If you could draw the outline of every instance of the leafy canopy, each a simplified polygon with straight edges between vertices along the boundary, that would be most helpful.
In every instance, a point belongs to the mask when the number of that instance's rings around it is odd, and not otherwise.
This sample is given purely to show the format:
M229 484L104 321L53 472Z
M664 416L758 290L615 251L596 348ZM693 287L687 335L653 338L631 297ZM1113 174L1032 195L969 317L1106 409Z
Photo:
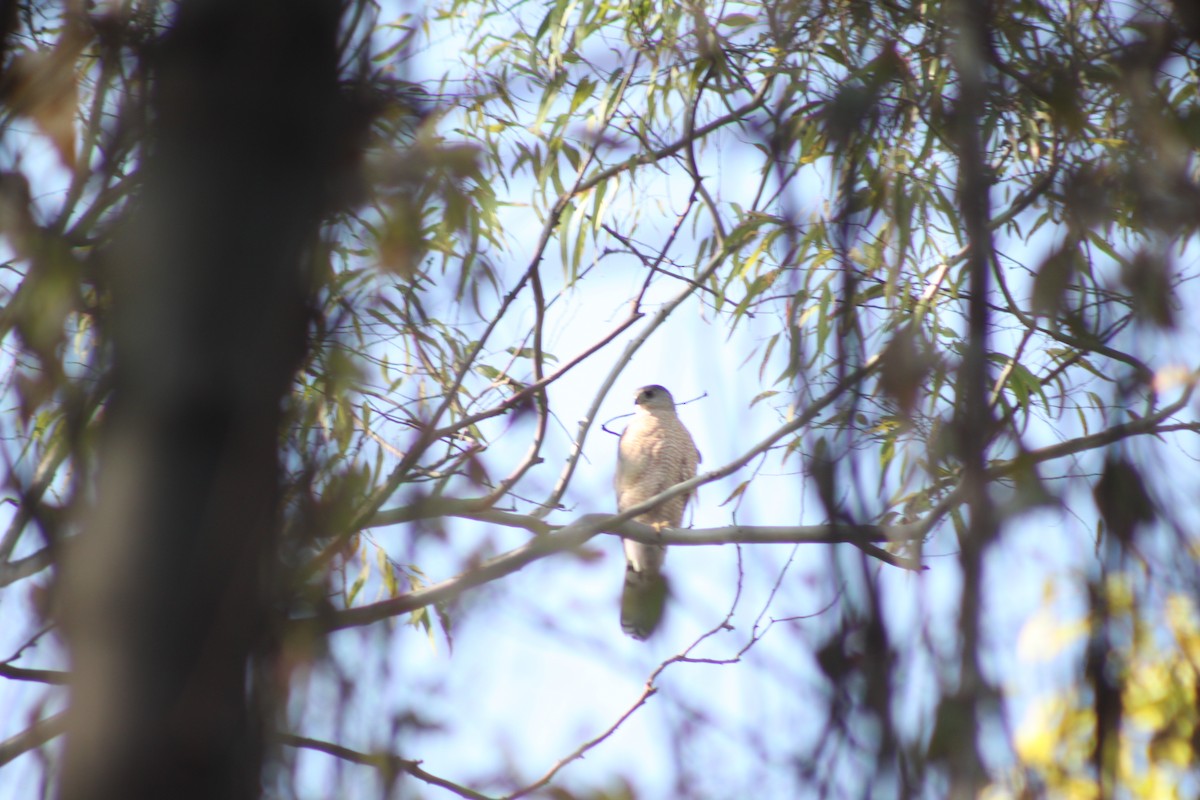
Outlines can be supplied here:
M1193 459L1197 260L1200 24L1184 4L903 2L443 2L414 17L362 0L344 8L341 92L362 126L336 186L337 205L296 271L307 280L307 342L278 433L288 587L279 602L289 626L276 658L337 675L336 631L402 618L439 641L480 610L467 592L544 558L585 576L591 569L566 555L621 522L582 513L603 511L603 423L647 359L710 398L681 413L713 443L695 485L715 482L689 536L716 542L855 543L859 561L803 548L822 569L816 592L795 588L790 556L766 568L738 555L737 588L685 639L751 676L781 668L738 661L770 646L816 655L791 681L820 690L804 710L820 737L735 749L751 774L775 775L782 751L790 790L834 796L889 785L899 797L985 789L993 796L1165 796L1196 776L1195 484ZM98 434L112 388L110 253L143 185L148 47L173 22L171 6L134 2L86 10L19 3L5 30L0 205L3 239L4 445L10 518L0 543L0 582L8 593L43 594L92 497ZM507 795L547 784L599 791L613 783L574 759L621 741L626 704L608 703L598 714L615 727L597 741L557 743L562 761L540 781L523 766L476 782L470 764L436 777L416 763L319 740L296 715L282 742L377 768L385 786L402 773L464 796ZM1007 656L998 612L1025 569L1046 578L1047 603L1020 634L1044 653ZM928 613L900 621L885 610L918 588L891 571L924 567L961 583L923 595ZM817 620L772 626L788 599L838 598ZM1020 674L1064 664L1067 676L1034 703ZM701 345L712 330L740 367L727 375ZM1029 528L1045 528L1050 567L1030 561ZM25 615L24 638L53 636L53 616ZM54 680L14 665L3 661L5 682ZM697 770L682 757L674 768L685 786ZM33 728L21 750L46 746ZM565 641L584 636L563 619Z

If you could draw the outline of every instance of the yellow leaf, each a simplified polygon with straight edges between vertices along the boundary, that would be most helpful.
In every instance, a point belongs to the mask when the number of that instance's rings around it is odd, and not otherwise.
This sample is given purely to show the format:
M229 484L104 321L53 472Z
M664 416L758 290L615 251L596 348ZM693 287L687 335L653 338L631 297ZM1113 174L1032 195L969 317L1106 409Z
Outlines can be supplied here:
M1030 662L1049 661L1056 657L1068 646L1087 634L1088 626L1086 620L1063 621L1057 618L1052 609L1042 608L1035 612L1023 625L1017 640L1017 654L1020 661Z
M1150 758L1155 762L1162 762L1177 767L1185 769L1193 765L1192 749L1188 739L1178 735L1169 735L1164 737L1152 739L1149 749Z
M1153 800L1172 800L1179 797L1179 781L1177 777L1169 775L1163 769L1151 768L1145 775L1129 781L1127 786L1130 797L1141 798L1153 798Z
M1061 719L1062 701L1054 698L1035 703L1027 712L1015 736L1014 747L1021 761L1027 766L1040 767L1047 767L1056 764L1055 747L1059 740L1059 724Z
M1176 593L1169 596L1166 602L1165 616L1171 630L1181 648L1193 663L1200 663L1200 629L1197 624L1195 607L1190 597Z
M1136 724L1150 730L1158 730L1165 725L1170 714L1171 691L1174 687L1171 679L1169 663L1158 662L1143 665L1135 671L1127 688L1125 699L1127 718Z

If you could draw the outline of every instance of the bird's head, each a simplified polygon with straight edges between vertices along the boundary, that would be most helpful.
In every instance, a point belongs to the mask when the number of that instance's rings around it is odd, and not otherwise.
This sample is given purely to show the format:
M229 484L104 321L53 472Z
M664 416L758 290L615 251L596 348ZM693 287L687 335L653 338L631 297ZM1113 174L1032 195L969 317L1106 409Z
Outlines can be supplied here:
M667 389L660 385L651 385L639 388L636 393L635 405L642 409L650 411L659 410L674 410L674 399Z

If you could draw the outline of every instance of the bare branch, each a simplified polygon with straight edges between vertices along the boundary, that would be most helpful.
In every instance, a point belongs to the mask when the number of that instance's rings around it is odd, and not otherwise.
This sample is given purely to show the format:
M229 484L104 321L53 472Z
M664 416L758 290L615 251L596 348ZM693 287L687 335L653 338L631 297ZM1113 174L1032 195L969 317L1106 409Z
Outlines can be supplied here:
M288 733L278 733L275 739L286 746L313 750L327 754L348 762L370 767L380 771L389 777L402 773L410 775L424 782L447 790L460 797L476 800L491 800L488 796L474 791L466 787L430 773L420 767L421 761L407 759L388 753L365 753L332 743Z
M1132 436L1182 431L1200 432L1200 423L1182 423L1165 426L1160 424L1185 407L1188 403L1194 391L1194 384L1188 386L1178 399L1154 414L1126 423L1114 425L1096 433L1030 451L1013 459L995 462L988 467L987 473L990 478L1005 476L1031 462L1039 463L1106 446Z
M433 604L447 602L467 590L515 572L540 559L578 547L599 533L609 533L652 543L692 546L749 543L846 543L859 545L921 539L928 531L924 523L897 526L841 525L798 526L793 528L777 527L734 526L709 530L667 529L657 534L652 527L629 520L617 520L626 515L588 514L550 535L536 537L523 545L486 561L472 569L428 587L375 603L334 612L319 619L309 618L297 620L297 624L315 623L329 630L366 625ZM907 569L919 568L912 561L889 555Z
M65 685L68 681L69 673L61 671L15 667L6 662L0 664L0 677L17 680L37 682L55 685Z
M0 766L8 763L26 752L37 748L65 732L65 712L61 712L38 721L24 731L15 735L0 743Z
M673 546L713 546L735 544L832 544L845 543L858 545L873 542L899 542L919 540L928 533L927 526L922 523L889 526L865 524L831 524L800 526L760 526L736 525L705 529L664 529L660 532L651 526L631 520L622 523L610 532L629 539L649 544L663 544Z
M0 564L0 587L6 586L17 581L41 572L53 564L52 552L48 546L24 558L6 562Z
M748 454L724 467L675 486L619 515L591 514L496 557L468 571L425 588L370 605L341 610L320 621L329 630L366 625L433 604L445 602L467 590L512 573L539 559L578 547L602 531L646 542L680 546L785 543L854 544L872 556L904 569L920 569L919 563L874 546L878 543L920 540L952 509L966 498L961 486L951 492L921 521L900 525L732 526L710 529L666 529L660 532L629 518L670 497L730 473L754 457ZM1176 401L1151 417L1117 426L1092 435L1028 452L1018 458L991 463L986 472L990 479L1004 477L1030 463L1038 463L1105 446L1123 438L1169 430L1190 430L1200 432L1200 423L1160 427L1160 423L1185 406L1191 395L1191 388ZM434 501L427 507L409 507L386 512L388 524L446 514L541 531L540 519L493 511L486 515L471 511L465 503L456 511L454 501ZM778 431L751 450L752 454L767 449L780 435ZM871 370L870 364L857 373Z
M721 666L739 663L744 655L765 636L772 624L787 620L773 620L760 632L755 630L750 639L735 655L727 659L698 658L691 655L700 645L722 631L729 630L732 611L716 625L700 635L681 651L661 663L647 679L642 692L632 705L624 711L616 721L600 734L582 744L569 754L555 762L547 772L535 782L507 796L502 800L516 800L537 791L548 784L564 768L571 763L582 758L591 750L608 739L658 692L656 681L671 665L683 663ZM817 616L829 610L842 594L840 588L833 600L817 612L788 619L803 619Z
M589 751L609 738L659 690L654 685L654 681L666 665L664 663L648 680L640 696L612 725L599 735L584 743L571 753L555 762L547 772L535 782L505 797L504 800L515 800L533 793L544 787L565 767L574 761L582 758ZM673 658L669 663L675 663Z
M644 152L594 174L577 187L576 192L586 191L621 173L637 167L655 163L682 150L692 142L703 138L715 131L732 123L740 121L748 114L763 106L771 82L765 80L749 101L725 114L691 131L673 142L648 152Z

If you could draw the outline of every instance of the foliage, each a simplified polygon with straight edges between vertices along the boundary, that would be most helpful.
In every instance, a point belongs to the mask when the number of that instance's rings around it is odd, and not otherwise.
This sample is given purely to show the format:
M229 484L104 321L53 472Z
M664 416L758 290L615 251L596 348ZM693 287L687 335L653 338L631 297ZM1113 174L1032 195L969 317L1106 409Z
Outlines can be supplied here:
M649 793L634 771L571 783L578 756L615 744L667 671L704 658L737 672L775 639L811 663L797 683L820 688L809 731L752 767L806 796L865 795L872 786L902 796L1160 796L1196 782L1196 547L1193 460L1197 258L1200 28L1184 9L1157 2L853 2L690 3L446 0L416 18L364 1L345 4L342 94L363 123L309 259L307 345L278 430L288 584L276 610L288 624L274 657L295 705L320 692L298 675L339 674L335 631L400 620L449 645L480 591L503 607L505 576L539 559L585 576L599 532L646 533L598 512L604 412L623 413L635 363L690 376L712 401L682 412L712 443L695 484L723 483L685 540L855 544L819 555L819 590L800 594L790 556L761 570L738 550L737 593L656 670L636 705L605 709L614 727L598 738L556 742L562 760L540 781L521 770L478 778L469 762L439 778L410 758L356 750L353 737L319 737L292 713L282 743L377 768L381 787L415 779L463 796L514 796L551 784L563 792ZM58 544L79 536L97 471L97 439L112 392L111 253L143 185L146 53L172 21L172 7L132 2L88 10L18 3L5 33L0 181L7 417L3 424L12 518L0 543L0 586L44 597L58 572ZM1011 555L1037 529L1052 530L1057 604L1046 617L1084 619L1054 648L1068 675L1032 709L993 638L1008 587L998 572L1039 568ZM785 598L839 598L817 620L786 622ZM925 595L891 573L923 566L953 584ZM437 715L414 700L378 750ZM743 368L726 375L700 344L713 329ZM48 600L17 636L54 637ZM721 795L712 784L690 785L688 757L675 754L676 786ZM20 650L0 666L11 681L49 679L16 664ZM923 611L905 622L888 610L915 591ZM32 733L22 749L54 750ZM298 778L279 791L306 794ZM905 683L922 673L918 698ZM686 750L687 724L672 731Z

